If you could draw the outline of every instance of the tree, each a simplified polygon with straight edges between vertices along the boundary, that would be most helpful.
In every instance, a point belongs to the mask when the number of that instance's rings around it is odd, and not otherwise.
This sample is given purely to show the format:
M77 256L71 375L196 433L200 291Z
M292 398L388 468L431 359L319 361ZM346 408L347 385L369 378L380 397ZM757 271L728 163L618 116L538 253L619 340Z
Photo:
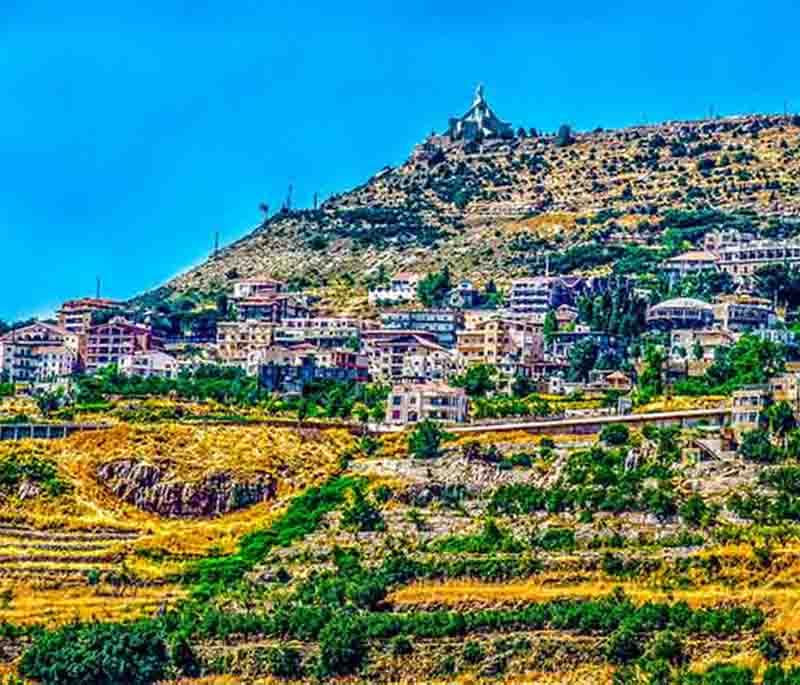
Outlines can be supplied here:
M597 344L594 340L587 338L574 344L569 354L569 367L567 372L567 376L570 381L588 381L589 372L595 367L599 352L599 348Z
M571 126L567 124L563 124L559 127L556 139L556 147L565 147L574 142Z
M645 350L644 355L644 369L641 374L639 380L639 389L641 394L648 398L662 394L664 389L663 380L663 367L666 360L666 356L665 351L661 347L653 345L648 345Z
M773 463L778 460L779 455L775 447L773 446L765 432L760 430L753 430L743 434L738 450L739 453L744 459L760 463Z
M797 426L797 422L793 411L790 405L786 401L782 401L770 405L765 412L770 432L780 440L781 444L785 447L788 436Z
M606 426L601 430L600 439L608 444L608 445L619 446L627 444L630 434L628 427L623 424L611 424Z
M450 440L453 436L440 427L436 422L426 420L417 425L408 438L408 444L409 452L414 456L421 459L432 459L441 456L442 452L441 446L443 442Z
M426 275L417 285L417 297L425 306L430 307L436 306L441 304L452 287L451 277L448 265L446 265L441 271Z
M351 413L354 418L362 424L362 429L365 429L370 417L369 407L365 404L361 402L356 402L353 406Z
M543 324L543 334L546 344L550 343L554 335L558 330L558 323L555 314L552 310L549 310L546 315Z
M494 379L497 374L497 369L491 365L485 364L477 364L468 368L465 373L450 380L453 386L464 388L467 394L471 397L483 397L496 389L496 383Z

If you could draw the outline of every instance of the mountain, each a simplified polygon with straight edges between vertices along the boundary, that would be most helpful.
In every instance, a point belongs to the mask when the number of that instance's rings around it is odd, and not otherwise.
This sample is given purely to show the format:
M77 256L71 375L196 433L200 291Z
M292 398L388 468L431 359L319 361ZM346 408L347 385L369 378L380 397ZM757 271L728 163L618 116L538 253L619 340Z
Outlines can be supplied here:
M635 244L657 248L666 229L701 224L745 223L756 229L793 232L800 213L800 116L753 115L572 134L566 126L556 135L519 132L491 138L478 129L472 139L434 136L417 146L403 165L382 169L362 185L328 199L316 210L282 211L269 218L253 232L167 284L164 296L190 291L221 292L236 278L263 275L289 279L308 288L346 282L349 286L344 302L365 295L364 285L379 269L429 271L448 263L455 276L468 276L480 283L492 279L502 284L514 276L544 270L544 254L551 253L562 270L604 267L620 257L620 246Z

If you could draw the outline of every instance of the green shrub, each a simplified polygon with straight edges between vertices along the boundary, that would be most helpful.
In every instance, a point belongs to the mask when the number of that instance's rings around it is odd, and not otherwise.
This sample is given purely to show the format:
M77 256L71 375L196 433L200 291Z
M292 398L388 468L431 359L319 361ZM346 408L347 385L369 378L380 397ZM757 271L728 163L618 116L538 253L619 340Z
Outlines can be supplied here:
M773 633L769 632L763 632L758 639L757 647L759 652L766 660L772 662L779 661L786 655L786 648L781 639Z
M692 494L679 508L680 515L687 524L697 527L706 523L710 514L710 510L703 499L698 494Z
M343 612L334 616L321 631L319 636L320 652L318 671L320 677L327 677L352 674L360 668L366 653L366 646L364 638L364 632L360 621L351 614Z
M640 636L632 629L626 625L622 625L613 632L607 639L604 650L606 657L610 662L620 664L629 662L641 656L643 652Z
M290 647L278 646L270 649L267 653L266 657L268 674L278 678L295 679L303 675L302 659L300 653L295 649Z
M485 652L483 646L478 641L468 641L464 646L462 654L464 661L471 664L477 664L485 658Z
M129 624L73 624L54 631L43 631L23 655L19 670L24 677L38 680L44 685L64 685L84 683L95 685L116 685L123 683L134 685L148 685L164 678L169 661L167 646L161 631L152 623L143 621Z
M666 661L674 664L678 664L684 661L685 657L683 639L674 631L660 631L655 635L647 646L646 654L649 659Z
M629 440L630 434L628 427L623 424L612 424L604 427L601 431L599 436L602 441L613 446L619 446L627 444Z

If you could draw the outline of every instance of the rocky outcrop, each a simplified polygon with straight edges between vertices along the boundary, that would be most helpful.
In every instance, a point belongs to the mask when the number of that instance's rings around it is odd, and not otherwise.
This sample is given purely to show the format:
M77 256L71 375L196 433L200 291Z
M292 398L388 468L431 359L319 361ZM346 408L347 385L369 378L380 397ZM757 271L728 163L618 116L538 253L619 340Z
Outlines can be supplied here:
M145 511L168 517L211 517L233 512L272 499L276 492L276 483L273 477L267 474L260 474L244 482L225 472L209 475L198 481L189 482L179 479L171 470L168 464L157 465L133 459L123 459L104 464L98 469L97 478L119 498Z

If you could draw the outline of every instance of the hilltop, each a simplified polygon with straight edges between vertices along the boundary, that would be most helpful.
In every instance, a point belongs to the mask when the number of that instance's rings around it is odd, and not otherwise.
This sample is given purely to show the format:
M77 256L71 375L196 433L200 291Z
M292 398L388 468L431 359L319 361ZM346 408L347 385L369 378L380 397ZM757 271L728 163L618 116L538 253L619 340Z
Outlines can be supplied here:
M664 232L673 225L682 227L699 217L720 224L735 222L760 230L778 230L787 223L795 227L800 211L800 117L756 115L579 133L564 131L554 136L519 130L512 135L479 141L433 136L416 147L405 164L382 169L362 185L328 199L316 210L282 211L266 219L257 229L191 270L170 281L161 295L190 291L223 292L237 278L268 274L306 288L344 283L352 287L344 301L357 298L379 269L429 271L449 263L454 275L503 284L515 276L543 271L545 252L562 256L562 270L579 270L584 265L567 257L582 245L611 247L593 258L592 267L608 265L620 254L613 246L657 246Z

